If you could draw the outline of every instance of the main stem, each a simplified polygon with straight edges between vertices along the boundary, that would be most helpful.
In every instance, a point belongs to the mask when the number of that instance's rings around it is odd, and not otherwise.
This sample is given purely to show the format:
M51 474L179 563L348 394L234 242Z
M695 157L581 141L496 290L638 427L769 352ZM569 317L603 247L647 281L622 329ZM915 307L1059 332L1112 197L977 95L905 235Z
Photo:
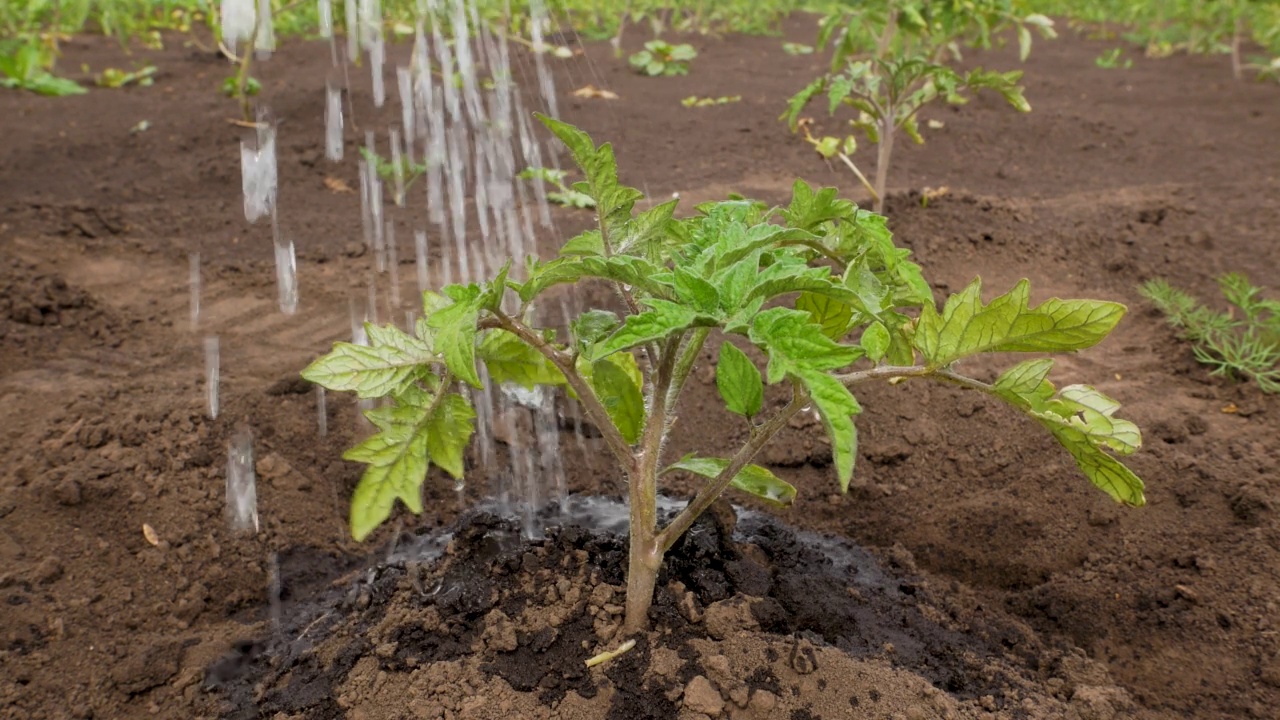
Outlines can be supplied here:
M643 631L648 623L648 614L664 552L657 539L657 484L663 442L667 429L669 395L677 369L682 336L678 335L662 345L653 378L652 391L648 404L648 417L629 483L630 526L628 582L624 631L629 634Z
M895 109L892 104L886 111L887 115L882 123L878 147L873 210L878 214L883 214L887 183L888 171L892 153L895 133L894 113Z

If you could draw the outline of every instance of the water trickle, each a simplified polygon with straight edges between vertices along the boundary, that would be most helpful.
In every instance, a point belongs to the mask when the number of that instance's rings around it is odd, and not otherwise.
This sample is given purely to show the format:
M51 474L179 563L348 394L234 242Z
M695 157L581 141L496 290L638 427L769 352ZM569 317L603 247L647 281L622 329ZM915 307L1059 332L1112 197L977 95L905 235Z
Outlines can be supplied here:
M228 460L226 482L226 505L228 521L233 531L257 533L259 526L256 491L256 475L254 467L254 458L252 433L246 428L238 431L233 437L228 449Z
M315 391L317 410L318 430L318 434L321 438L327 436L328 430L327 400L326 395L326 391L323 386L317 385Z
M412 74L410 68L399 65L396 70L398 92L401 105L401 112L402 126L404 130L404 153L411 163L415 157L413 141L415 136L416 121L415 116L415 102L412 87Z
M254 28L255 0L222 0L221 7L221 21L222 37L224 42L233 54L237 52L237 48L240 43L252 37Z
M405 179L402 153L401 148L401 135L399 129L392 127L389 131L390 154L395 192L394 201L397 206L404 207L405 203Z
M272 217L272 227L278 290L278 303L282 312L287 315L296 313L298 301L298 293L295 245L291 238L286 238L280 230L278 218L273 210Z
M210 336L205 338L203 342L205 359L205 382L207 402L211 419L217 419L219 410L220 358L219 338L215 336Z
M333 34L333 28L332 5L331 0L318 0L317 10L318 14L319 36L324 39L330 39Z
M427 235L425 230L415 231L415 255L417 278L419 292L423 293L430 289L429 282L429 277Z
M344 0L344 6L347 42L345 58L356 58L360 50L359 40L362 32L360 27L357 4L351 0Z
M268 214L275 205L277 190L277 172L275 146L275 130L270 125L260 124L255 143L241 142L242 176L242 189L244 197L244 208L246 219L251 223Z
M278 552L273 551L268 554L267 560L268 574L268 600L272 632L280 633L281 617L281 607L282 585Z
M342 160L344 151L343 136L344 125L342 107L342 89L327 86L326 93L326 158L334 163Z
M385 236L387 246L390 289L389 290L390 301L392 309L399 309L401 305L401 300L399 280L399 270L398 251L394 227L392 221L387 221L386 225Z
M194 331L198 328L201 309L202 280L201 275L201 261L199 253L190 253L189 258L189 279L190 301L190 327Z
M258 5L257 32L254 43L255 54L258 59L263 60L268 59L275 48L275 39L271 0L259 0Z
M379 108L383 107L385 100L384 69L385 59L385 46L382 34L378 31L369 50L370 69L372 76L372 91L375 107Z

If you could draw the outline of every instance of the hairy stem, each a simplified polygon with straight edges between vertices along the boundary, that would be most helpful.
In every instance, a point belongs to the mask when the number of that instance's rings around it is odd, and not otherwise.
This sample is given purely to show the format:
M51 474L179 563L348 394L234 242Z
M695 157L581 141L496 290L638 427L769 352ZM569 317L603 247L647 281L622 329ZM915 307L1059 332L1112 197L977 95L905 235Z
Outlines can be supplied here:
M727 466L712 480L704 486L670 524L657 535L657 544L660 552L665 554L702 513L706 511L728 487L733 479L776 434L786 425L787 421L804 407L810 400L800 383L792 381L793 394L790 402L755 430L752 436L730 460Z
M521 322L501 312L494 312L491 317L480 323L481 329L497 327L512 333L536 350L556 366L564 376L569 386L573 389L589 418L596 424L609 448L629 476L634 474L636 465L629 446L616 427L591 387L576 369L573 356L552 346L539 334Z
M887 186L888 171L892 153L896 126L893 118L896 111L895 103L890 103L890 112L882 118L877 156L875 187L873 192L875 196L873 210L878 214L883 214L884 202Z
M254 0L255 18L252 33L249 39L241 61L237 81L237 88L240 100L243 120L247 123L252 122L249 96L247 92L247 86L251 66L256 47L256 43L261 21L261 9L258 0Z
M636 470L632 475L629 487L630 526L628 583L624 629L628 633L643 631L647 625L648 613L664 551L656 541L657 519L657 480L662 447L667 428L667 400L676 366L681 337L677 336L665 342L654 376L646 423L639 450L635 456Z
M684 385L710 333L710 328L696 328L686 337L675 365L671 385L667 394L666 407L670 410L675 408Z

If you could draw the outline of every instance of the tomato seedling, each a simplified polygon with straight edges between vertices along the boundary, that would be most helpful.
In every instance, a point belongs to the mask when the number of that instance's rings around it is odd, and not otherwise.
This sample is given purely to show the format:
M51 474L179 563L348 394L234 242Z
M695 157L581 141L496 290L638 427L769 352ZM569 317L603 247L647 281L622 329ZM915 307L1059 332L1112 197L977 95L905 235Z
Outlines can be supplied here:
M696 50L689 44L672 45L661 40L652 40L645 43L644 49L631 55L629 59L630 65L640 73L650 76L672 76L688 74L690 61L697 56Z
M823 19L817 46L833 50L830 71L816 79L791 98L782 117L793 131L803 131L805 138L824 159L837 158L851 170L872 196L874 211L882 212L896 133L901 130L917 143L924 143L917 120L920 109L940 98L957 105L968 101L965 94L984 89L998 91L1017 111L1030 111L1020 85L1021 71L995 72L979 68L960 73L947 63L959 59L961 44L988 45L994 32L1008 25L1017 26L1022 58L1030 52L1032 26L1049 38L1054 34L1052 21L1041 15L1015 15L1010 0L982 0L978 2L926 2L922 0L877 0L853 9L835 10ZM874 182L869 180L852 158L857 149L857 134L815 137L801 114L814 99L826 94L829 115L844 107L857 111L849 125L878 147Z
M620 184L611 145L596 146L586 133L545 116L542 121L565 143L586 179L577 186L595 200L599 226L567 241L553 260L528 260L523 281L510 276L510 262L489 282L450 286L424 294L423 314L410 333L391 326L367 325L368 345L340 343L302 372L307 380L366 399L388 397L393 404L365 413L379 431L343 456L368 466L351 499L351 530L361 540L388 518L397 499L414 512L422 512L420 487L432 462L459 479L475 416L464 386L481 387L480 361L492 382L565 387L580 403L627 480L630 529L625 631L644 630L662 559L702 513L730 487L774 504L790 505L797 490L752 459L799 411L812 407L831 440L835 477L842 491L854 483L859 403L850 389L872 381L932 380L992 395L1024 412L1055 436L1094 484L1122 504L1143 505L1143 482L1115 458L1138 450L1141 433L1133 423L1114 416L1119 404L1091 387L1074 384L1057 391L1047 378L1054 360L1040 357L1015 364L990 384L963 375L959 365L968 358L986 353L1075 351L1095 345L1110 333L1127 309L1112 301L1051 299L1033 306L1027 281L985 303L977 279L938 308L929 285L907 250L895 246L883 217L797 180L789 205L773 208L743 199L702 204L691 218L675 218L676 198L635 214L642 192ZM748 428L747 442L728 456L692 455L667 465L662 457L682 391L714 330L722 338L715 370L716 387L725 404ZM573 318L566 333L533 325L531 308L549 287L603 280L617 291L622 314L594 308ZM660 478L676 470L706 477L706 482L673 520L660 527L657 506ZM790 398L782 405L765 400L768 386L781 386ZM763 373L751 357L767 358Z

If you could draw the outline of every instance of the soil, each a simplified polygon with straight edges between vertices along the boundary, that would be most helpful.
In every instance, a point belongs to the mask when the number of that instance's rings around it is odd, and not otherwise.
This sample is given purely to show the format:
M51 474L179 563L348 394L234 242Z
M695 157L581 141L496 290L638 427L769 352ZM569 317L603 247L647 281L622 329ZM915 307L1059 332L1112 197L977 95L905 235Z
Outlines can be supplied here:
M1103 297L1128 303L1132 312L1104 345L1058 360L1059 382L1090 382L1119 400L1147 437L1131 465L1148 482L1148 507L1124 510L1091 487L1039 429L987 399L942 386L879 386L863 390L858 486L838 495L819 427L797 421L762 458L801 490L783 522L839 538L858 559L849 569L825 565L809 540L773 523L735 544L703 525L714 543L684 547L660 585L654 631L623 657L587 672L581 661L614 644L620 539L569 528L533 545L478 548L501 520L465 516L445 479L428 481L424 516L401 515L363 546L348 540L344 506L360 470L339 457L361 431L350 399L329 397L327 437L317 437L316 399L297 371L349 330L348 302L365 297L372 260L361 252L359 204L355 166L323 161L323 90L331 69L326 45L292 42L259 68L264 100L280 120L281 227L298 241L301 311L291 318L278 313L269 228L242 222L234 104L217 94L227 64L175 37L126 61L111 40L87 37L68 42L62 68L156 64L157 85L58 99L0 93L6 136L0 155L0 684L0 718L297 717L731 717L1273 717L1280 704L1280 464L1278 400L1209 373L1135 292L1138 282L1160 275L1207 298L1219 273L1243 269L1262 285L1280 286L1277 87L1233 80L1222 58L1135 59L1131 70L1099 70L1092 60L1111 46L1068 34L1037 45L1024 70L1032 114L1018 115L992 97L929 111L928 145L898 152L887 213L899 241L912 249L941 294L980 276L991 290L1030 277L1037 296ZM678 191L685 206L737 192L781 203L796 176L860 195L840 167L827 167L775 120L785 99L818 71L819 58L783 54L780 38L691 38L700 54L687 78L638 78L601 43L556 66L562 116L615 145L625 180L660 198ZM242 427L254 432L261 531L234 535L222 518L226 443ZM728 449L742 433L717 407L713 378L703 370L684 398L672 453ZM439 564L379 563L388 542L456 526L454 547ZM615 494L620 482L595 456L564 442L570 489L585 494ZM221 413L207 417L201 336L221 336ZM366 79L351 90L361 131L348 129L348 152L396 113L391 102L375 119ZM190 328L188 255L202 255L202 320ZM679 99L741 94L737 104L686 110ZM575 99L569 91L589 83L618 92L618 101ZM483 499L494 477L473 466L468 501ZM971 56L991 68L1015 67L1012 49ZM555 211L565 234L588 222L580 212ZM787 36L809 42L812 23L794 20ZM966 368L982 378L1003 366L984 362ZM885 581L848 594L871 571ZM666 491L684 496L693 486L678 479ZM922 191L949 188L923 204Z

